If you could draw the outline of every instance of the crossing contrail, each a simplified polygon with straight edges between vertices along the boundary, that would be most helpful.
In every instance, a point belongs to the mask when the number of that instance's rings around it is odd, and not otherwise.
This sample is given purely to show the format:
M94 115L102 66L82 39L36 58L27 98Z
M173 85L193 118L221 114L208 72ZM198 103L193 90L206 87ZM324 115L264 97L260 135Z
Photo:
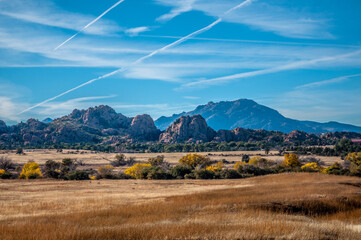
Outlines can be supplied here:
M267 74L280 72L288 70L296 69L324 62L336 60L354 56L361 54L361 48L359 50L339 55L324 57L315 59L300 61L295 62L271 68L240 73L226 76L209 79L203 80L187 83L182 85L180 88L201 86L214 85L221 83L227 82L232 80L245 78L263 75Z
M127 70L131 67L137 64L141 63L145 60L152 57L160 52L164 51L185 41L212 28L223 20L221 17L216 20L207 26L196 31L169 44L161 48L154 51L149 54L138 59L132 63L127 67L123 67L114 71L104 75L97 78L95 78L62 93L58 95L48 99L33 106L26 109L19 113L20 114L27 112L46 103L47 103L67 94L87 85L99 80L112 76L118 73L123 72ZM255 0L247 0L234 7L224 13L223 16L225 16L231 12L246 5L250 3Z
M79 31L75 34L56 47L54 50L55 51L64 45L75 37L80 33L84 31L88 28L93 24L96 22L106 14L125 0L120 0L108 9L95 19L89 23Z

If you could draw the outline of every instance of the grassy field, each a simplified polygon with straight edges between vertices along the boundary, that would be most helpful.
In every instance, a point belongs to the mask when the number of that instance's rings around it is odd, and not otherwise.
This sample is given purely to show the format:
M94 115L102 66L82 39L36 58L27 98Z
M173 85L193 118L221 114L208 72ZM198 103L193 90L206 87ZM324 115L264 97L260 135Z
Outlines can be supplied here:
M18 164L24 164L30 161L34 161L42 165L48 160L60 161L64 158L70 158L80 160L89 167L96 168L102 165L108 164L115 159L115 153L99 153L88 151L81 151L77 152L74 150L64 150L60 153L55 150L26 150L25 155L17 155L15 151L0 151L0 157L4 156L8 157ZM250 156L260 156L272 161L280 161L284 159L284 157L278 155L278 151L272 151L267 155L262 151L233 151L231 152L203 152L199 154L207 155L210 159L214 161L226 160L230 163L226 167L232 167L235 162L241 161L242 155L246 154ZM164 155L166 161L172 164L177 164L179 159L187 153L126 153L126 157L134 157L137 162L146 162L150 157L154 157L158 155ZM315 156L324 162L325 166L329 166L336 162L342 162L341 157L333 157Z
M180 180L158 181L124 180L74 181L36 180L31 181L17 180L0 180L0 239L361 239L361 178L304 173L293 173L234 180Z

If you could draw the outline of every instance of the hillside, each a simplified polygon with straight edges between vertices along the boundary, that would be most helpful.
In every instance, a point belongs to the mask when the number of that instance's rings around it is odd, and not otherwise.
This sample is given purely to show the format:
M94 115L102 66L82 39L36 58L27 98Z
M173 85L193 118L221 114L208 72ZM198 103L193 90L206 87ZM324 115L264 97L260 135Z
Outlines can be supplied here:
M209 126L209 122L215 124L219 118L224 118L225 114L215 114L205 119L202 115L182 116L177 119L164 131L157 129L152 118L145 114L134 117L128 117L116 112L111 107L103 105L82 110L75 109L70 114L54 120L48 123L33 119L12 126L8 126L0 120L0 149L15 148L19 146L34 147L48 147L67 144L74 146L78 144L113 146L125 143L146 143L155 144L225 142L263 142L272 143L272 145L293 144L319 145L334 144L342 138L361 138L361 134L353 132L339 132L323 134L314 134L297 130L287 133L279 131L270 131L263 129L259 124L273 127L277 125L268 119L283 119L279 112L251 102L254 108L248 107L251 116L243 115L234 111L229 111L229 116L239 116L241 120L248 119L253 125L245 125L250 129L238 127L230 130L216 130ZM210 103L205 107L199 106L196 111L203 111L206 116L210 113L206 109L219 109L219 104ZM236 106L249 104L249 100L240 100ZM220 105L229 105L231 102L224 102ZM251 129L252 126L261 129ZM299 126L303 126L298 120ZM309 126L312 122L306 122ZM282 120L287 122L286 117Z
M259 104L252 100L243 99L233 101L209 102L208 104L199 106L195 109L191 111L173 115L169 117L160 117L155 121L155 125L161 130L165 130L173 122L181 116L191 115L200 115L204 117L208 125L215 130L225 129L226 130L231 130L239 127L249 129L262 129L270 131L279 131L287 133L297 130L309 133L320 133L342 131L357 132L361 132L361 127L335 122L321 123L310 121L302 121L286 118L277 111L268 107Z

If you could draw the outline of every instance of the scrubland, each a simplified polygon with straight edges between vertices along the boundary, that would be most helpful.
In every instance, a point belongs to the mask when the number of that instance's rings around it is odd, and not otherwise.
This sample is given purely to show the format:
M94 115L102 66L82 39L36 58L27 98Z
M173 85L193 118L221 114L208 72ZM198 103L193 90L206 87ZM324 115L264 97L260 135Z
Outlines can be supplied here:
M361 239L361 178L353 177L327 175L316 173L285 173L244 179L230 180L169 180L165 181L137 180L64 181L54 180L0 180L0 231L1 239Z
M42 165L48 160L60 161L65 158L80 160L86 165L96 167L107 164L114 160L115 153L94 152L85 150L63 150L63 152L58 152L55 150L46 150L41 149L37 150L26 150L24 155L20 155L16 154L16 151L4 150L0 151L0 157L3 156L8 157L18 164L24 164L30 161L34 161ZM242 155L248 154L250 157L257 156L261 156L266 159L272 161L283 160L283 155L278 155L278 151L271 151L266 155L264 151L230 151L228 152L200 152L199 154L207 156L213 161L220 161L225 160L233 164L241 159ZM148 159L160 155L164 155L166 161L172 164L177 164L179 159L188 153L180 152L175 152L173 153L125 153L125 157L134 157L137 162L147 162ZM316 156L328 166L336 162L340 162L342 161L340 157Z

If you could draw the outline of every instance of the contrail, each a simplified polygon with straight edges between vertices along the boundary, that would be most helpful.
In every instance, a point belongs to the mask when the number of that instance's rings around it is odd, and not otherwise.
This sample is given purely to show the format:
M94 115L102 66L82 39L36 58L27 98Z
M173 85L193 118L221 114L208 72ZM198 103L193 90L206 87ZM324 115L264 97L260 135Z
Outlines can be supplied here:
M222 21L222 18L219 18L207 26L179 39L174 42L154 51L149 54L138 59L129 65L128 67L124 67L99 77L86 82L54 97L48 99L44 101L26 109L19 113L20 114L24 113L42 105L46 103L54 100L78 89L94 82L114 75L118 73L123 72L129 69L129 67L133 66L140 63L149 58L160 52L161 52L169 48L177 45L189 39L210 29ZM233 8L224 13L224 16L237 9L244 6L249 3L250 3L255 0L247 0Z
M311 88L318 87L330 84L342 82L348 80L348 79L357 77L361 76L361 74L353 74L355 75L351 75L343 76L326 80L315 82L310 83L295 87L295 89Z
M108 9L95 19L89 23L79 31L75 34L56 47L54 50L55 51L64 45L75 37L80 33L84 31L88 28L93 24L96 22L106 14L125 0L120 0Z
M226 82L231 80L244 78L263 75L273 73L294 69L319 63L324 62L330 61L338 59L341 59L357 55L361 53L361 48L359 50L344 54L340 55L326 57L309 60L295 62L288 64L275 67L271 68L253 71L235 74L221 77L204 80L183 84L182 87L192 87L202 85L214 85L219 83Z

